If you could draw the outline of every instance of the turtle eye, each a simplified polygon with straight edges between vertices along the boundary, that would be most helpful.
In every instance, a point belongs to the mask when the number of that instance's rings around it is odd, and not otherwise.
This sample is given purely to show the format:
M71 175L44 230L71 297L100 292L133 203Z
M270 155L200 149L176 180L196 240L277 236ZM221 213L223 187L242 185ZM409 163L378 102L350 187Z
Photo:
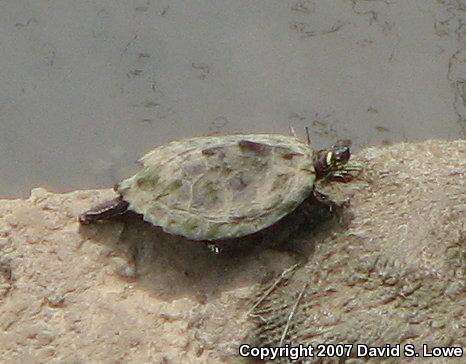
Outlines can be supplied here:
M338 163L345 164L350 158L350 151L348 147L338 147L333 150L333 157L334 161Z

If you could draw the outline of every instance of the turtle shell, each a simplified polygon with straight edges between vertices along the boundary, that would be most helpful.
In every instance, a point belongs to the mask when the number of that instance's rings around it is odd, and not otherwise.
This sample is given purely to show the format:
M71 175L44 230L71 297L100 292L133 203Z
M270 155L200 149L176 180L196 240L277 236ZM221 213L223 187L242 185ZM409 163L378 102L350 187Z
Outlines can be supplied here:
M144 220L161 227L168 233L179 235L195 240L219 240L237 238L257 232L273 224L292 211L304 201L312 191L315 179L312 147L291 136L259 134L257 135L237 135L193 138L169 143L153 150L139 160L143 167L141 171L117 185L116 190L129 205L128 209L143 215Z

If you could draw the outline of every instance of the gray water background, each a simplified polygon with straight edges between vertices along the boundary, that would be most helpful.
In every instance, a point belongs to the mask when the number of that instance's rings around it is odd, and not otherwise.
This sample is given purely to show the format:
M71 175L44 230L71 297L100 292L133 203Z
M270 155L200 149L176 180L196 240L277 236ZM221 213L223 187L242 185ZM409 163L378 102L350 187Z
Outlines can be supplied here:
M313 143L318 148L332 144L338 138L352 139L355 151L367 146L430 139L456 139L465 137L466 99L466 1L458 0L317 0L284 0L120 1L56 1L0 1L0 197L28 197L31 188L41 186L56 192L109 187L138 169L135 160L153 147L179 138L217 133L288 133L290 124L303 139L309 126Z

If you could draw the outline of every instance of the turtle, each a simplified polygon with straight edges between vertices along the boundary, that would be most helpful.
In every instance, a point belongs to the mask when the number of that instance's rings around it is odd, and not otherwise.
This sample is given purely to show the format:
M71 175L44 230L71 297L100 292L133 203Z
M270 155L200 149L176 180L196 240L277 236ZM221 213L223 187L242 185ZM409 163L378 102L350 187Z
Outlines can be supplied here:
M77 220L84 225L111 218L129 210L141 215L145 221L162 228L165 232L194 240L211 242L239 238L256 233L271 226L293 211L310 196L332 207L341 206L343 202L336 202L316 187L316 182L347 182L354 178L352 171L360 169L348 163L350 156L349 146L338 144L326 149L314 151L310 143L299 140L296 136L276 134L240 134L221 136L197 137L176 141L157 147L139 159L142 169L133 176L122 181L113 188L119 197L103 203L81 214Z

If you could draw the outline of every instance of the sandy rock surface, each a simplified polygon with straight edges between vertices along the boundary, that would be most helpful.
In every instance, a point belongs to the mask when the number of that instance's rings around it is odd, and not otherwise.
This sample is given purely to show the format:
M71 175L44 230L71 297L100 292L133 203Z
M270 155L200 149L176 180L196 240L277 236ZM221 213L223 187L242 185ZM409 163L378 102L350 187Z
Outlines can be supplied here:
M280 272L296 262L296 255L286 251L269 248L224 252L216 256L204 245L168 235L133 216L84 227L77 223L76 216L96 203L113 197L113 190L81 191L60 195L39 188L33 190L28 200L0 200L0 361L14 363L37 362L146 362L156 363L207 362L237 362L238 345L243 342L276 344L283 333L291 309L302 291L295 318L300 318L286 332L286 338L296 345L300 340L354 342L361 341L373 344L408 342L460 346L466 349L466 295L465 286L466 264L466 141L419 143L363 150L356 158L367 166L360 182L348 186L346 192L352 196L351 205L345 212L345 225L327 223L317 230L300 236L308 262L296 271L286 286L279 284L255 310L265 325L245 314ZM266 312L267 304L274 309L272 314ZM284 302L280 310L273 302Z
M367 168L362 179L368 184L352 196L351 208L346 211L349 221L347 226L336 229L321 229L312 240L312 252L306 265L294 273L283 288L280 284L255 310L257 326L250 337L260 346L278 346L280 342L293 344L348 343L359 343L377 347L411 344L421 353L422 345L426 344L431 349L435 346L453 346L463 348L464 356L447 362L464 362L466 355L466 141L449 142L429 142L419 144L403 144L385 148L370 148L359 154L358 158ZM390 362L399 362L400 358L384 358ZM370 358L370 362L379 363L381 358ZM422 358L422 362L442 359ZM307 362L318 362L316 357Z

